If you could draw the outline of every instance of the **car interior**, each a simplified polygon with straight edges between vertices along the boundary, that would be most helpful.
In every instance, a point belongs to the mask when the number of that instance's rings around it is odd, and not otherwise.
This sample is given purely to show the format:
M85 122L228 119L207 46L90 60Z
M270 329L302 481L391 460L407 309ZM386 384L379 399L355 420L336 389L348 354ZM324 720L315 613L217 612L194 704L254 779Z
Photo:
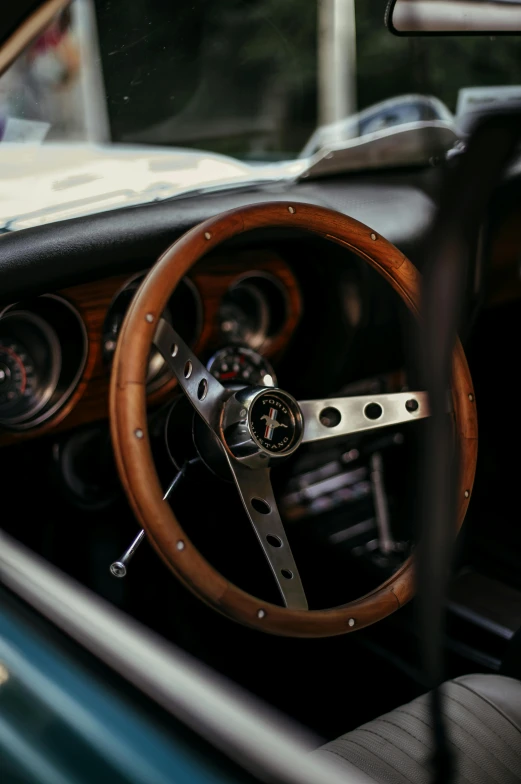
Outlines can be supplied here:
M450 177L456 176L467 153L460 149L443 161L301 177L216 189L4 230L0 239L0 460L3 493L2 530L51 565L204 665L310 730L319 740L313 759L335 758L348 776L360 772L376 782L428 781L435 742L428 698L414 570L420 526L423 455L429 438L430 407L425 370L419 362L421 285ZM491 184L483 215L471 224L458 318L459 342L452 347L452 391L445 415L458 444L456 538L444 620L442 708L449 746L457 757L458 781L513 782L521 779L521 535L517 521L518 444L521 422L514 413L517 326L521 310L521 172L515 158Z

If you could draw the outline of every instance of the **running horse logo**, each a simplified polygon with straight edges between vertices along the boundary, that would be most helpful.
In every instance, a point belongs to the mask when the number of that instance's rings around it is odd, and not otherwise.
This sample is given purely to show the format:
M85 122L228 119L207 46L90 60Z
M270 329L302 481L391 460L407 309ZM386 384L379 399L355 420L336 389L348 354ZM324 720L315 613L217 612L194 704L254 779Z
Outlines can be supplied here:
M278 409L270 408L268 415L263 415L260 419L266 422L266 427L265 431L264 438L271 441L273 438L273 434L274 430L278 427L283 427L287 429L288 425L277 421L278 413Z

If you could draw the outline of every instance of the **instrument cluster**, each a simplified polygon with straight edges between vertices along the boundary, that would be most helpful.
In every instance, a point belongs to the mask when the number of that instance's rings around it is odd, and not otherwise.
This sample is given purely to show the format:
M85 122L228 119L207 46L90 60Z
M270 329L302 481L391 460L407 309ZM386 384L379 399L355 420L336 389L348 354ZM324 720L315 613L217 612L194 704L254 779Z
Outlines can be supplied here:
M275 276L264 272L250 272L240 276L227 287L218 303L215 318L216 323L207 330L210 335L208 343L210 349L226 344L210 357L207 364L212 373L223 382L227 382L275 386L276 380L273 368L259 353L269 340L278 334L287 317L288 305L284 287ZM197 278L184 277L176 289L163 315L174 327L189 345L196 346L203 329L204 303L197 286ZM116 293L105 317L102 334L102 345L104 361L107 367L111 365L120 329L131 302L145 276L141 274L131 279ZM147 386L149 394L158 389L170 379L171 375L159 353L153 348L150 354L148 367Z
M142 272L129 278L119 276L77 285L58 293L29 298L0 310L0 432L0 445L12 443L21 436L28 437L45 423L44 433L55 425L65 429L107 417L111 367L121 327L128 309L146 274ZM288 264L273 251L254 251L204 259L179 283L169 300L163 315L223 383L274 386L277 380L269 359L277 358L286 346L300 318L301 302L297 282ZM148 360L147 389L153 403L166 402L175 381L161 356L153 347Z

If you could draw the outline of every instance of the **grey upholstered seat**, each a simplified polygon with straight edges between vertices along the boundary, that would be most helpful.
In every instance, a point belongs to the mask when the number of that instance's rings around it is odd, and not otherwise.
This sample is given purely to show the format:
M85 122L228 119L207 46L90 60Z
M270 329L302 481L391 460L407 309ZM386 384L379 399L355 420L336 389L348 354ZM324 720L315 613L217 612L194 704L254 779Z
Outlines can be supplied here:
M447 718L447 728L457 767L456 782L470 784L513 784L521 781L521 681L496 675L468 675L444 684L444 712ZM354 766L380 784L429 784L431 777L429 763L433 749L428 699L425 695L327 744L313 753L317 755L332 755L345 761L346 773Z

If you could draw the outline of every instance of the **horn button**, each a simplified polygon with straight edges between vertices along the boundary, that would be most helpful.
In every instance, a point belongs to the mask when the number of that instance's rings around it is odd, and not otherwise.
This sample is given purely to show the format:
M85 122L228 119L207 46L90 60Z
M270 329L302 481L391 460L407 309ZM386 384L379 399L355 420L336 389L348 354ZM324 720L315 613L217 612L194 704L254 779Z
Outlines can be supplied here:
M265 467L291 454L298 448L303 436L303 416L297 401L284 390L270 388L246 388L238 391L227 401L224 412L223 425L224 438L233 456L252 467Z

